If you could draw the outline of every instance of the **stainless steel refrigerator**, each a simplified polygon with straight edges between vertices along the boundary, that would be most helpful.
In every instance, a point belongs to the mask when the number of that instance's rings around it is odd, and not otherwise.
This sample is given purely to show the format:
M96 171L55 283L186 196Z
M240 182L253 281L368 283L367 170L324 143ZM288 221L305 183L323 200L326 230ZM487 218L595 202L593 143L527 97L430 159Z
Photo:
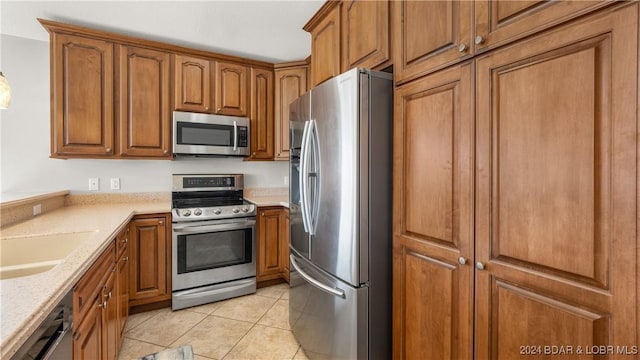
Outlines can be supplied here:
M393 87L391 74L361 69L353 69L323 83L302 96L290 105L290 324L295 336L311 359L391 359L391 275L392 249L391 228L392 194L392 121Z

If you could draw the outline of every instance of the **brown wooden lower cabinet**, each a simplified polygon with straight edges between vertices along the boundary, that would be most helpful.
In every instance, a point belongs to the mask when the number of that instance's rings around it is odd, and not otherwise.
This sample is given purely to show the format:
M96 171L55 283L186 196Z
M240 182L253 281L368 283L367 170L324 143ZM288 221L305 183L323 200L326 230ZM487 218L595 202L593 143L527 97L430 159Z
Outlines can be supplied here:
M126 323L129 313L129 282L130 277L129 254L128 245L120 253L117 265L117 291L118 311L119 309L118 317L120 326L119 327L120 334L123 334Z
M171 221L170 214L142 215L134 217L130 223L130 243L129 247L130 255L130 269L129 306L136 306L159 302L171 299Z
M103 331L101 306L102 302L101 296L98 295L91 303L88 313L82 319L74 318L74 325L73 350L73 360L93 360L102 358L102 335Z
M116 269L115 265L113 266L102 291L103 300L102 309L102 314L103 332L102 336L103 352L103 358L108 360L117 359L118 355L118 350L120 339L120 328L118 318L119 309L118 308L119 303L116 294Z
M257 282L284 278L288 280L288 271L285 276L285 269L288 268L288 223L287 218L289 210L282 207L262 207L257 210L256 237Z
M286 282L289 283L290 277L289 278L290 272L289 247L290 240L290 226L289 209L284 209L284 221L283 234L281 235L280 244L282 250L283 256L283 271L282 275Z
M124 305L119 300L119 276L116 258L117 249L116 244L123 235L119 235L95 262L74 288L73 299L74 326L73 331L73 359L99 359L112 360L117 359L121 337L121 329L127 319L120 316L126 311L120 308ZM129 304L124 304L126 308Z

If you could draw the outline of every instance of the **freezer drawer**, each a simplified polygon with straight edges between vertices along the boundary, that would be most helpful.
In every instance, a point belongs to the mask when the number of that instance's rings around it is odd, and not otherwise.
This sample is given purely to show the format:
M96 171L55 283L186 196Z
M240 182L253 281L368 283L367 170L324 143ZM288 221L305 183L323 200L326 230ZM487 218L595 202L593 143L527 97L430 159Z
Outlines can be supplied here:
M306 260L292 253L290 259L291 263L290 284L290 325L295 336L310 359L368 359L368 287L355 288L323 272Z

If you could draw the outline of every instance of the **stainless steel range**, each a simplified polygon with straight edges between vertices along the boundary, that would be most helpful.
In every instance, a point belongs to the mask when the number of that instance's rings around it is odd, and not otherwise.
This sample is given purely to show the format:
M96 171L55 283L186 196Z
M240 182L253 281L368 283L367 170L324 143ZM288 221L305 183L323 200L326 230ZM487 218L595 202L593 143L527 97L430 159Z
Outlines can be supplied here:
M256 206L243 199L243 175L195 174L177 174L173 176L172 211L172 309L175 310L256 292L255 235L255 222Z

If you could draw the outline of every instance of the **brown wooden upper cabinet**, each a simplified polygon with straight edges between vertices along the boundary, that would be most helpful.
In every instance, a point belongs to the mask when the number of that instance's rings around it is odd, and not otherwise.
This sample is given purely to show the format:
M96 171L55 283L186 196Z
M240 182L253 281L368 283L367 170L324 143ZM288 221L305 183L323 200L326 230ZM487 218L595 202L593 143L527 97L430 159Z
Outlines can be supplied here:
M114 154L114 91L113 86L114 44L111 42L63 33L51 32L51 157L74 157L72 156L107 157Z
M174 62L174 110L199 112L206 113L211 111L212 94L211 93L211 64L210 60L184 55L177 54L173 56Z
M248 116L247 105L247 89L249 73L249 69L247 66L231 63L215 61L215 72L214 76L215 80L215 113L219 114L235 116Z
M310 83L313 87L353 67L379 68L390 64L390 1L385 1L346 0L344 1L327 1L303 28L312 34L312 48L310 72Z
M341 28L340 13L341 5L339 1L328 1L305 26L303 29L311 33L311 88L341 73Z
M455 63L472 55L472 1L393 1L394 47L394 76L397 81L403 81L417 77Z
M275 73L275 106L274 110L275 122L275 152L274 159L289 161L289 105L300 96L307 91L307 78L308 66L303 62L299 62L289 67L276 68Z
M166 52L119 44L88 36L73 35L59 30L58 24L41 20L46 28L50 31L52 44L51 61L52 70L51 75L52 103L51 112L51 156L62 158L143 158L156 159L171 158L170 54Z
M170 93L170 55L165 52L121 45L118 47L119 59L117 83L119 92L118 127L119 154L124 157L129 156L145 157L172 158L171 147L171 116Z
M383 1L347 0L342 3L342 35L341 39L342 63L342 72L355 67L373 68L390 60L389 27L389 1Z
M393 1L394 74L396 81L401 83L438 70L470 57L476 53L482 52L535 33L571 19L608 4L604 1L511 1L507 0L455 1L402 1Z
M250 100L251 104L250 127L250 132L251 154L249 159L262 160L269 160L273 159L274 151L274 120L273 116L274 96L274 71L256 68L251 68Z
M521 1L499 0L474 1L475 11L474 37L473 41L477 52L488 50L547 28L584 14L611 3L603 0L568 1L553 1L531 0Z

